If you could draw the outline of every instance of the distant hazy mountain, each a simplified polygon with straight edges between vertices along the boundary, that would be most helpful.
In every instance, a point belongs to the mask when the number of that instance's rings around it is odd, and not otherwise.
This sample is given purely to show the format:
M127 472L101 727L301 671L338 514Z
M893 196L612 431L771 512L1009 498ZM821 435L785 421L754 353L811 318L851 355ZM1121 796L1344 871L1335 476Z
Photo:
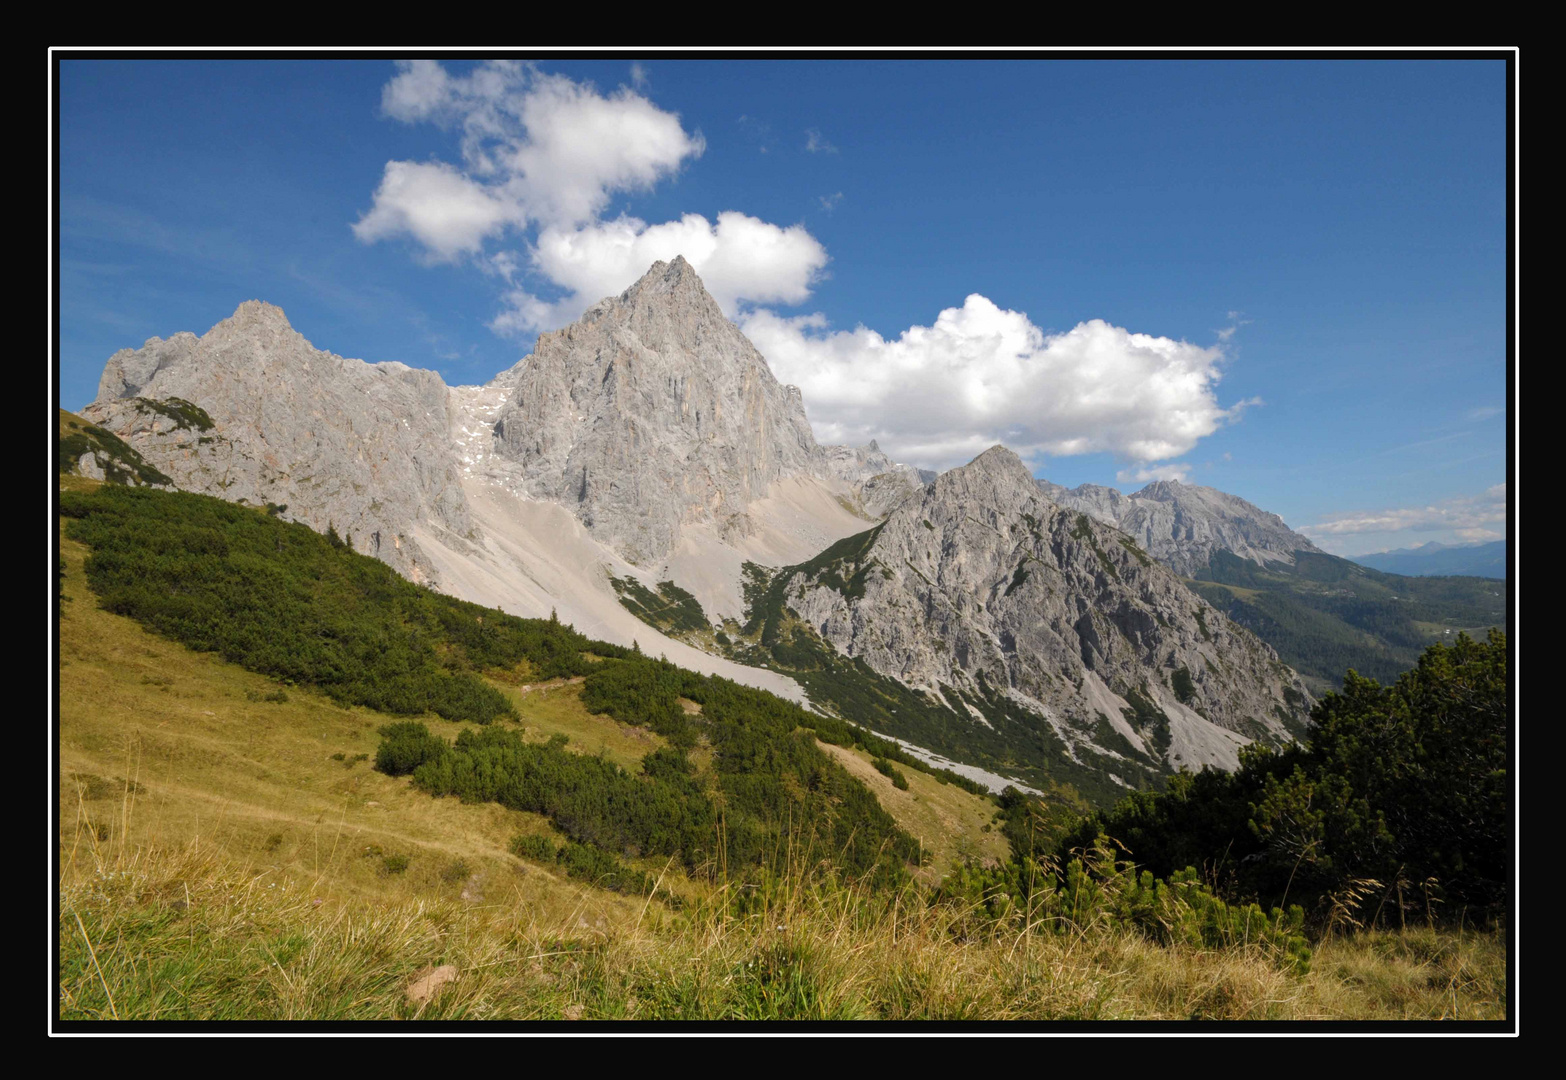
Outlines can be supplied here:
M1445 545L1433 542L1416 547L1352 557L1352 561L1381 571L1409 576L1472 576L1501 579L1506 576L1506 540L1473 545Z
M1045 480L1036 481L1048 499L1127 533L1154 557L1184 576L1194 576L1206 567L1215 552L1226 551L1263 566L1272 563L1292 564L1297 551L1320 551L1308 538L1289 529L1283 519L1238 497L1211 488L1170 481L1156 481L1129 496L1111 488L1086 483L1072 490Z

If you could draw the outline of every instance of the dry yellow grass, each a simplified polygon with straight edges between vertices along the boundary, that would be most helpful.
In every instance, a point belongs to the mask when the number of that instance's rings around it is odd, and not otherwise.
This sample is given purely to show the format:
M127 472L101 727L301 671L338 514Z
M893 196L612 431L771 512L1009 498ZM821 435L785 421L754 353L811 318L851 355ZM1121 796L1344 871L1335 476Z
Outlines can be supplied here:
M1132 932L1094 929L1057 934L986 922L959 907L926 904L915 889L889 897L781 886L762 907L740 914L720 890L680 914L646 903L628 919L592 922L589 889L576 909L548 910L507 897L477 905L427 898L381 901L346 896L318 902L304 881L235 864L202 843L167 849L91 844L62 888L60 1008L63 1019L611 1019L1246 1020L1498 1020L1506 1016L1504 947L1495 935L1371 934L1325 946L1308 976L1287 974L1260 948L1203 949L1154 945ZM428 994L430 975L444 968L441 987Z
M62 849L69 873L87 835L130 846L177 847L198 838L243 867L308 881L315 896L359 895L387 900L458 896L474 873L486 894L512 895L520 903L570 909L582 890L547 869L520 863L506 851L513 835L549 830L545 818L489 804L466 805L415 791L408 779L388 777L372 769L377 729L389 718L366 709L340 707L314 692L288 689L286 703L266 701L276 683L146 632L129 620L100 610L85 585L83 546L61 538L67 570L60 626L59 682ZM653 745L624 734L621 724L587 715L570 689L519 696L528 736L541 739L563 730L584 753L600 750L634 766L627 747ZM593 889L594 919L623 917L635 906L623 897ZM451 739L462 725L427 716L431 729ZM405 872L386 874L385 855L409 856ZM459 862L470 866L469 876L452 875Z
M1002 861L1009 856L1009 845L994 824L995 804L964 790L912 769L900 769L910 783L907 791L898 790L890 779L875 769L872 756L861 749L820 744L830 754L874 793L881 804L907 832L919 839L931 858L919 872L920 880L933 884L957 862L967 861L979 864Z

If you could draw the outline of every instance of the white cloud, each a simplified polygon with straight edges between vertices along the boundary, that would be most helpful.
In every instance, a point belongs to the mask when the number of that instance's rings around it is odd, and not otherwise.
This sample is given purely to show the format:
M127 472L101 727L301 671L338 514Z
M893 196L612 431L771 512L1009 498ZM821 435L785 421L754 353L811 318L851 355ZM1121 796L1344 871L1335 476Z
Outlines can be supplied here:
M1491 486L1479 495L1451 499L1424 506L1392 508L1365 512L1350 512L1329 516L1326 520L1297 530L1313 539L1362 533L1423 532L1455 531L1460 535L1477 539L1497 539L1503 537L1487 527L1506 520L1506 483Z
M1063 333L1046 334L1019 312L1006 310L975 293L960 307L942 311L932 327L914 326L891 341L866 328L831 333L820 315L787 319L765 309L743 314L738 322L783 381L801 386L816 436L824 442L862 444L873 438L895 458L929 468L955 465L999 441L1026 457L1109 452L1128 462L1144 464L1182 455L1255 400L1223 408L1214 396L1223 358L1222 350L1136 333L1093 319Z
M679 118L626 86L606 95L589 85L512 61L486 63L456 77L435 61L402 61L381 96L384 114L407 123L430 122L461 133L461 166L440 162L389 162L370 209L352 229L364 243L406 236L422 247L424 261L449 262L468 256L505 284L502 310L489 326L499 334L522 336L568 323L594 302L629 287L653 262L684 254L731 317L741 304L796 304L806 299L828 260L826 250L802 225L778 226L733 210L718 214L714 222L697 213L654 225L625 214L607 222L601 218L614 194L649 189L704 152L703 136L685 131ZM485 250L510 232L515 243L508 250ZM632 83L645 86L645 70L633 65ZM749 122L765 137L767 125Z
M464 254L477 254L486 240L517 220L517 209L447 164L394 161L386 164L381 183L375 194L373 208L352 227L357 238L366 243L407 234L422 244L428 261L449 262Z
M651 263L684 255L727 315L734 317L740 302L797 304L805 299L828 259L825 248L801 226L780 227L735 211L726 211L713 222L699 214L688 214L676 221L653 225L628 216L573 230L544 229L531 256L535 270L566 293L551 303L519 289L507 295L507 309L491 325L497 332L518 335L569 323L602 297L617 294L644 274Z
M825 196L819 196L818 200L825 211L831 213L844 198L844 192L837 192L833 194Z
M979 294L890 340L864 327L833 333L822 316L787 317L757 305L797 305L808 299L828 264L827 250L801 225L779 226L734 210L650 224L626 213L604 220L612 196L649 189L704 153L704 138L630 87L608 93L519 62L485 62L456 77L434 61L404 61L383 90L382 111L403 123L433 123L460 135L460 163L389 161L371 207L353 227L361 242L410 237L430 262L470 259L495 281L503 307L489 325L496 333L521 337L563 325L603 297L621 292L657 261L684 255L722 307L756 343L783 381L801 386L817 436L824 442L862 444L874 438L898 459L932 468L958 464L1000 441L1028 457L1110 452L1140 478L1189 476L1190 466L1171 462L1255 401L1220 407L1215 392L1225 354L1221 345L1207 348L1089 320L1064 333L1046 334L1020 312L1004 310ZM769 125L746 116L738 128L767 151L775 142ZM813 129L805 146L816 153L836 150ZM819 200L829 210L843 197L838 193Z
M1117 481L1123 483L1135 483L1144 484L1155 481L1176 481L1182 483L1189 483L1191 466L1183 463L1172 463L1156 466L1147 466L1119 470L1116 475Z
M1241 327L1250 324L1253 320L1245 319L1242 312L1231 310L1226 314L1230 325L1215 331L1216 336L1221 343L1228 343Z
M633 62L630 69L630 75L633 86L639 90L645 90L649 83L649 75L646 67L639 62Z
M436 61L400 61L399 74L383 88L383 112L406 123L429 122L462 129L463 170L444 164L391 163L371 209L354 229L362 240L373 241L406 231L439 259L474 250L475 244L496 231L494 223L570 227L595 220L615 192L647 190L705 150L702 135L686 133L677 117L625 86L606 96L593 87L516 62L492 62L454 78ZM488 231L463 230L454 244L442 231L414 227L421 218L440 215L459 184L463 207L485 206ZM440 176L440 189L391 184L395 167L397 180L416 170ZM435 211L424 208L425 197L438 202Z

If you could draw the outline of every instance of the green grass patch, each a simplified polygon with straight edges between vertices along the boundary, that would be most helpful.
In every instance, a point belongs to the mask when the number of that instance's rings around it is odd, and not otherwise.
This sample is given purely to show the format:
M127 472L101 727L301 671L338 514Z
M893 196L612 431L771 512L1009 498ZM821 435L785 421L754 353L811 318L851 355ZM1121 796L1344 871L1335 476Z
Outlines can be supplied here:
M623 606L642 621L659 630L677 637L687 634L709 631L711 626L700 604L694 596L671 581L659 582L656 594L631 576L623 579L610 577L610 581Z
M182 398L171 397L160 400L137 397L132 399L139 411L163 416L173 421L176 430L188 430L206 431L213 429L214 423L204 409Z

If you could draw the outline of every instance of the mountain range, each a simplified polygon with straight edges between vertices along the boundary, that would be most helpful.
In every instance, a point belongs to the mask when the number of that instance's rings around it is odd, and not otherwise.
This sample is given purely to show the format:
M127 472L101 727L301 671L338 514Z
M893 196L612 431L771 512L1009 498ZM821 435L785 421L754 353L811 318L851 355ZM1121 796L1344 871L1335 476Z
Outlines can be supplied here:
M1420 546L1352 557L1352 561L1385 572L1411 576L1469 576L1504 579L1506 575L1507 543L1503 540L1471 545L1447 545L1431 542Z
M1160 481L1130 495L1090 485L1069 490L1034 478L1018 456L1000 446L938 476L895 462L877 448L818 445L799 389L778 383L765 359L723 313L684 258L674 258L563 329L541 335L532 353L483 386L447 387L438 375L396 363L367 363L314 348L275 306L250 300L203 336L183 332L110 357L96 398L71 430L77 470L101 473L112 442L138 463L119 478L218 496L332 533L418 583L527 617L554 615L591 637L663 654L682 666L773 691L941 756L991 783L1055 788L1096 804L1182 768L1232 767L1247 741L1287 742L1305 730L1313 689L1265 639L1272 624L1252 610L1263 590L1227 584L1235 565L1293 588L1326 555L1272 514L1211 488Z

